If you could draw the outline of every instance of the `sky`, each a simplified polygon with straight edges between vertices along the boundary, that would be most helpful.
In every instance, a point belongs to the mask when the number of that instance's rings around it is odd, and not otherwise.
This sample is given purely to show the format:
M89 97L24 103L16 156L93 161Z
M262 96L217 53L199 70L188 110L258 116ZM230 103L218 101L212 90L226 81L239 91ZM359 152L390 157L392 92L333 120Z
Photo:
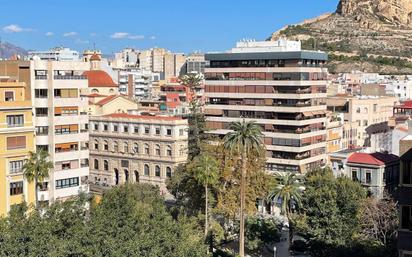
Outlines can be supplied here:
M20 0L0 1L0 36L2 41L6 41L29 50L45 50L57 46L65 46L79 51L96 48L107 54L112 54L126 47L145 49L153 47L161 47L169 49L174 52L189 53L196 51L205 52L226 50L232 48L237 41L246 38L258 40L264 40L269 37L271 33L289 24L294 24L327 12L333 12L336 8L338 0Z

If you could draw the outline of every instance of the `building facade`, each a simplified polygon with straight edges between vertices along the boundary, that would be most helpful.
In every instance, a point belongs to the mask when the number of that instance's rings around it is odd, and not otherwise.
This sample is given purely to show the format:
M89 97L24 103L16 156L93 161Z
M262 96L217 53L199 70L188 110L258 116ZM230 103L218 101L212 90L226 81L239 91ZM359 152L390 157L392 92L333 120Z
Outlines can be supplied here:
M57 47L46 51L35 51L29 52L29 58L31 59L35 59L55 61L77 61L80 59L79 52L72 50L68 48L61 47Z
M167 178L172 176L175 169L178 165L187 161L187 156L188 138L187 131L188 125L187 120L177 117L155 116L143 116L127 114L112 114L101 116L90 116L90 148L91 182L99 186L107 187L120 184L127 182L136 182L149 183L160 186L161 192L166 192L165 181Z
M31 61L30 65L32 94L34 109L36 134L36 148L47 150L54 165L54 169L50 173L49 179L44 183L43 190L39 196L39 201L46 201L52 202L59 199L65 199L77 195L81 191L88 192L87 179L89 174L88 161L89 153L87 146L89 138L88 131L88 98L80 96L80 91L88 89L88 82L87 77L82 75L84 71L89 70L89 64L81 61L68 61L64 62L54 61Z
M206 60L210 62L210 66L205 69L205 94L206 106L205 110L208 128L212 129L212 133L222 136L229 132L230 122L243 120L254 121L260 125L265 136L264 140L266 148L267 170L278 172L298 172L303 173L326 164L326 107L325 103L327 79L327 70L323 66L327 59L327 55L322 52L306 51L301 50L299 42L281 40L269 42L240 42L230 52L222 53L211 53L205 55Z
M34 182L29 183L23 176L23 167L25 159L27 159L30 151L34 151L34 130L32 112L32 104L30 95L25 94L26 88L26 84L22 82L11 81L7 80L4 81L0 80L0 191L0 216L5 216L9 212L12 205L24 202L28 204L35 204L35 187Z

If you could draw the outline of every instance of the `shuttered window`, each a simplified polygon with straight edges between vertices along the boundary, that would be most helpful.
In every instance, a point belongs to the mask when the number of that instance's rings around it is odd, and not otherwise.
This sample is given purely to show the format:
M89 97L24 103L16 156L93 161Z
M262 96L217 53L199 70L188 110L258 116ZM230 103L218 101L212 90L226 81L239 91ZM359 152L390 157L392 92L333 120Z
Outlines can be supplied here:
M12 91L6 91L5 94L5 101L14 101L14 92Z
M8 137L7 140L7 150L20 149L25 148L26 146L26 137L24 136L18 136L16 137Z

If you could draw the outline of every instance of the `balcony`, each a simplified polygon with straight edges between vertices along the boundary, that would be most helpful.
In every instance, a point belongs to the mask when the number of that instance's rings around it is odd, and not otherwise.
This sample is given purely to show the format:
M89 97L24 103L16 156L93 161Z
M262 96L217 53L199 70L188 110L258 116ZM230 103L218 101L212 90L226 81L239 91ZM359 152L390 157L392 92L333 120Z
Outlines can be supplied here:
M57 80L87 80L87 76L81 75L54 75L54 79Z
M47 75L35 75L35 80L47 80Z

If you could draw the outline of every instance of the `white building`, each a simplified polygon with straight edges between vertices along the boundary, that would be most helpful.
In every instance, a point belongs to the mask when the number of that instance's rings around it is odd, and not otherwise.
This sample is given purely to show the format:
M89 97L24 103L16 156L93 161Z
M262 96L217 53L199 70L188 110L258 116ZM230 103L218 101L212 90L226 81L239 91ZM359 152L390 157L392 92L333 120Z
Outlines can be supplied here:
M122 69L118 71L118 77L119 93L127 94L132 97L140 98L146 98L151 95L151 91L152 85L154 81L159 81L160 77L160 73L156 73L149 70L137 69Z
M38 200L52 202L59 199L64 199L78 194L82 191L88 192L87 180L89 173L88 160L89 156L88 145L89 136L88 131L88 117L87 113L88 99L80 96L80 90L88 88L88 79L80 74L89 69L89 63L78 61L52 61L34 60L30 62L31 90L34 108L36 135L35 141L37 149L44 149L48 151L54 166L40 192Z
M63 61L77 61L80 59L79 54L77 51L72 50L68 48L61 47L57 47L46 51L33 51L29 52L29 59L33 60L34 59L38 58L41 60Z

